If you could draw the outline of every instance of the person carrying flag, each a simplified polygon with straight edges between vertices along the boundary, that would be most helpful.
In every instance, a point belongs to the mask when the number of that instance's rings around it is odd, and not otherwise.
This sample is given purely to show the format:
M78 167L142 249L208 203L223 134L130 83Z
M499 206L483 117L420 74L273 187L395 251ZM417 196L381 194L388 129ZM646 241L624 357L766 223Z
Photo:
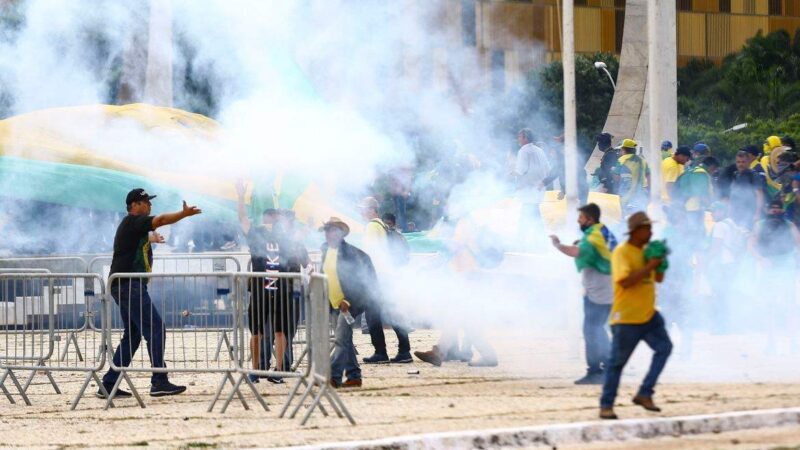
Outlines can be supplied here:
M585 291L583 299L584 317L583 330L587 371L585 376L575 381L575 384L602 384L604 379L604 367L609 354L610 343L606 326L613 299L613 293L611 279L611 253L617 245L617 240L611 231L600 222L601 209L593 202L579 208L578 224L584 235L577 245L563 245L556 235L550 236L553 245L561 252L575 259L577 270L582 274L582 283Z
M620 200L624 215L627 217L634 212L642 209L646 209L649 199L648 193L650 178L650 170L645 160L640 156L636 154L637 144L635 140L631 139L624 139L620 147L623 153L619 158L616 166L614 170L614 174L619 190Z

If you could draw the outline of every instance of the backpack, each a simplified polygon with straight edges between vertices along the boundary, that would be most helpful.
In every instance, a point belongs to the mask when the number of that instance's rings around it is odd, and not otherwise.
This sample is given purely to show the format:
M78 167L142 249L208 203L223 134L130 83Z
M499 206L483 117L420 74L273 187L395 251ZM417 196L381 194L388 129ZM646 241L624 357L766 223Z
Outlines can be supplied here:
M386 233L388 249L393 262L399 265L405 265L409 263L410 259L410 247L405 237L400 233L394 229L390 229L381 221L374 221L381 225Z

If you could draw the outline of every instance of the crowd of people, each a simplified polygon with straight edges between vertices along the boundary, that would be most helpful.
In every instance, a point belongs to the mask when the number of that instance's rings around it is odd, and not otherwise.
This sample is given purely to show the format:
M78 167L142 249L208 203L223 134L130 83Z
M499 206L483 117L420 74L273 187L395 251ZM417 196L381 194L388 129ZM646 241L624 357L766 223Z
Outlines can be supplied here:
M613 408L622 370L639 341L645 341L654 351L651 367L633 402L651 411L659 411L653 400L654 386L673 348L667 329L674 323L687 333L682 343L691 343L692 320L697 321L698 279L704 276L715 297L715 324L730 320L722 306L734 296L743 294L729 280L746 269L749 255L758 278L766 271L784 281L768 283L773 297L786 298L795 296L796 266L800 237L797 227L800 206L800 166L792 138L768 137L762 149L750 145L737 152L734 163L724 168L705 143L674 148L668 140L662 144L661 181L665 240L653 240L653 223L645 212L650 206L651 171L633 139L623 139L617 147L611 147L613 137L604 133L596 141L604 156L594 176L599 190L618 195L627 230L613 229L601 222L601 208L590 202L579 208L578 223L584 236L572 246L551 235L552 243L559 252L574 258L583 283L584 335L587 372L576 384L603 384L600 418L616 418ZM405 364L413 361L409 335L411 328L392 307L381 288L397 268L409 262L408 244L397 228L394 214L380 215L380 202L369 196L357 205L367 226L358 248L347 240L351 227L333 216L318 230L324 234L320 271L328 277L330 307L337 316L334 348L331 358L331 385L337 389L363 386L360 364ZM292 342L301 314L299 290L287 278L254 277L248 288L250 296L247 318L253 369L267 372L274 360L273 375L292 370ZM239 224L247 242L254 272L293 273L304 271L311 263L292 211L266 208L258 221L250 219L245 208L245 185L237 184ZM201 212L184 204L181 212L150 217L150 202L154 197L137 188L127 196L128 213L115 233L112 273L148 271L152 260L151 244L164 241L155 229ZM131 280L112 289L112 296L119 305L126 331L114 357L117 366L127 365L143 337L147 340L153 367L163 367L164 326L156 308L150 306L146 282ZM553 163L545 150L535 144L532 130L522 129L516 137L520 146L512 172L523 213L520 225L526 231L538 226L539 207L545 191L558 179L563 188L563 164ZM442 330L441 340L431 350L414 352L418 359L437 366L448 360L469 361L471 366L497 366L498 356L479 329L455 325ZM182 393L185 388L171 384L164 372L153 375L152 396ZM359 328L369 336L374 353L359 360L353 341L353 330ZM390 358L383 327L388 324L397 337L398 349ZM115 372L109 371L97 396L107 396L116 381ZM773 302L775 321L792 314L781 314L792 302ZM476 257L472 254L472 264L460 264L454 256L452 265L465 274L476 267ZM271 383L283 383L281 376L264 377ZM139 317L131 313L143 309L153 314ZM134 291L138 304L131 304L130 293ZM249 381L256 384L262 377L250 376ZM116 396L128 396L128 392L117 390ZM662 298L656 310L656 292ZM627 240L617 241L624 230ZM481 355L473 360L473 348Z

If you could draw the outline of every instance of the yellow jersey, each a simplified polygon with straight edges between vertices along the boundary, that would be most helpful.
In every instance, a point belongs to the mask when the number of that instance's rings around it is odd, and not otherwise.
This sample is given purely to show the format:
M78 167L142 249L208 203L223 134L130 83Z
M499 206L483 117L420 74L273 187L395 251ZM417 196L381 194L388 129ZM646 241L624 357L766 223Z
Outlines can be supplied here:
M675 183L678 178L684 171L684 166L680 164L672 157L668 157L662 161L661 167L662 173L662 199L665 203L669 203L670 199L669 193L667 187L667 183Z
M323 271L328 279L328 286L329 302L334 309L338 309L341 303L346 299L342 289L338 275L337 268L338 248L328 248L325 259L323 263Z
M644 250L626 242L617 247L613 252L611 261L613 289L613 302L609 319L610 325L621 324L642 324L647 322L655 315L655 270L635 285L625 289L618 283L632 273L645 267Z

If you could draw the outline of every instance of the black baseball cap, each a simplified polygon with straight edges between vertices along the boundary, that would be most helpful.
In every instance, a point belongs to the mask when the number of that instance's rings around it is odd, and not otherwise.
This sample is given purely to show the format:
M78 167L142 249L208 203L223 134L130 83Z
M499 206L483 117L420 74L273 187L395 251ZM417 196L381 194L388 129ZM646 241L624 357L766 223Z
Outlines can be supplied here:
M682 155L687 157L691 157L691 150L688 146L684 145L682 145L677 148L675 152L675 156Z
M130 206L133 203L139 201L151 200L157 197L156 195L149 195L143 188L137 188L132 190L127 194L126 201L126 205Z
M761 150L755 145L745 145L741 150L746 152L756 157L760 156Z
M603 144L610 145L612 141L613 137L611 134L607 133L603 133L599 134L596 139L598 144Z

